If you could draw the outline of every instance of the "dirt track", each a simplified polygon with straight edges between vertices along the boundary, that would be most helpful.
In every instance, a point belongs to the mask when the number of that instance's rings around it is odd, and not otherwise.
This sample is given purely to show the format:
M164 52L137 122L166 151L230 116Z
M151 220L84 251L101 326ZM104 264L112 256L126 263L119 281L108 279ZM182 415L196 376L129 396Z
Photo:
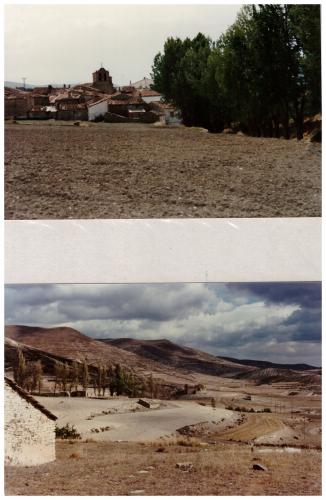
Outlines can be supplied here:
M7 219L98 218L225 217L277 217L320 216L320 190L321 146L303 141L254 138L235 135L210 134L200 129L174 128L159 128L152 125L126 124L83 124L78 127L68 124L42 122L6 125L5 138L5 215Z
M217 423L226 420L231 426L238 416L232 412L219 408L214 410L210 407L202 406L190 401L164 402L164 406L158 409L133 412L135 406L139 410L138 399L116 399L102 400L79 398L47 398L38 397L37 399L58 417L58 425L62 426L68 423L75 425L83 438L95 438L102 441L119 441L142 442L155 440L161 437L173 435L177 429L186 425L191 425L206 421L213 421ZM110 427L107 431L93 434L90 429L105 427ZM107 412L114 409L112 413Z

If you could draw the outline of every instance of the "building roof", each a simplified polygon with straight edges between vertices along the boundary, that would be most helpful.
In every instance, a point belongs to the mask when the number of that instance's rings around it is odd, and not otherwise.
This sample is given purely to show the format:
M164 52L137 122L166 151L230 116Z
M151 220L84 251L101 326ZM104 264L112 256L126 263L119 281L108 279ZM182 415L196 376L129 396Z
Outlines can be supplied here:
M160 96L162 96L162 94L154 90L150 89L139 89L139 95L143 97Z
M157 102L154 102L150 103L150 106L159 110L169 109L172 110L176 110L175 106L169 103Z
M110 105L139 105L141 104L142 105L146 104L138 97L128 96L128 98L108 98L107 100Z
M5 381L6 386L7 385L17 393L21 397L31 404L37 409L44 414L50 419L55 421L58 418L48 410L42 405L33 397L24 390L13 381L7 377L4 377Z
M105 98L103 98L99 100L90 102L88 103L87 104L88 107L91 107L98 104L109 100L108 99L107 97Z

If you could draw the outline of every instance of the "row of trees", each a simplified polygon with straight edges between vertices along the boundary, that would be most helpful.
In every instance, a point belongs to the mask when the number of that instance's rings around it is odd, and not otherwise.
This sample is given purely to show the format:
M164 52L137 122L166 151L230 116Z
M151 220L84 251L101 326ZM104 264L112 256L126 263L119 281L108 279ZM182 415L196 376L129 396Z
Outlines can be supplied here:
M17 349L17 359L13 367L13 373L15 382L21 387L26 390L30 392L38 390L40 392L42 384L43 367L40 360L34 361L26 361L26 360L21 349Z
M107 389L113 397L113 395L126 395L132 397L142 396L146 394L154 398L158 394L157 385L152 376L150 376L144 379L138 376L131 370L127 370L119 364L111 365L97 364L99 365L89 367L85 359L82 364L73 360L72 364L56 361L54 369L55 380L54 385L54 392L58 389L62 391L77 391L80 385L85 392L90 387L92 387L95 395L100 396L105 396Z
M81 387L86 392L89 387L92 387L95 395L104 396L107 390L113 395L126 395L132 397L146 396L153 397L159 397L159 386L152 375L143 378L135 374L132 370L128 370L119 364L114 365L109 365L99 364L95 366L89 366L86 359L81 363L74 360L72 363L55 361L53 369L54 377L54 392L59 391L69 392L76 391ZM38 390L40 393L42 385L43 367L40 360L34 361L27 361L21 349L18 349L16 358L13 364L14 379L18 385L30 392Z
M191 126L203 126L211 131L221 132L225 127L237 126L246 133L257 136L272 136L290 138L290 125L295 124L298 139L302 139L304 116L319 113L321 109L321 52L320 29L320 5L296 5L266 4L264 5L247 5L242 8L234 24L215 42L200 33L193 39L168 38L164 46L164 51L156 55L152 69L153 87L164 94L166 99L180 108L184 123Z

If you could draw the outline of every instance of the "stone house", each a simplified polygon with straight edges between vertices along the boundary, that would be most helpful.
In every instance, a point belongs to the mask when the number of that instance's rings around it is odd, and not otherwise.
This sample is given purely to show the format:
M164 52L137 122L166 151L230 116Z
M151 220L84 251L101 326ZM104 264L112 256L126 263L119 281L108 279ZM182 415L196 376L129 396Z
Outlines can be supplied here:
M32 466L50 462L55 460L55 422L57 418L30 395L9 378L5 377L4 405L5 443L5 465Z
M5 98L4 106L5 110L5 118L24 119L28 118L28 111L30 107L29 101L27 97L22 95L23 96L17 95L11 95Z
M86 103L81 103L77 104L61 104L57 109L56 118L59 120L65 120L88 121L88 111Z

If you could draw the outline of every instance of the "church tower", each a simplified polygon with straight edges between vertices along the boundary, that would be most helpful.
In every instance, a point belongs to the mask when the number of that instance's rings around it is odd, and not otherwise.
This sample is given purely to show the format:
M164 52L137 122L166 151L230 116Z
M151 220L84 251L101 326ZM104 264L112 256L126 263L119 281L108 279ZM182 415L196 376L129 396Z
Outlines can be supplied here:
M105 68L102 67L96 71L92 74L93 78L93 87L97 88L99 90L104 93L110 94L114 93L115 90L112 83L112 78L109 73Z

